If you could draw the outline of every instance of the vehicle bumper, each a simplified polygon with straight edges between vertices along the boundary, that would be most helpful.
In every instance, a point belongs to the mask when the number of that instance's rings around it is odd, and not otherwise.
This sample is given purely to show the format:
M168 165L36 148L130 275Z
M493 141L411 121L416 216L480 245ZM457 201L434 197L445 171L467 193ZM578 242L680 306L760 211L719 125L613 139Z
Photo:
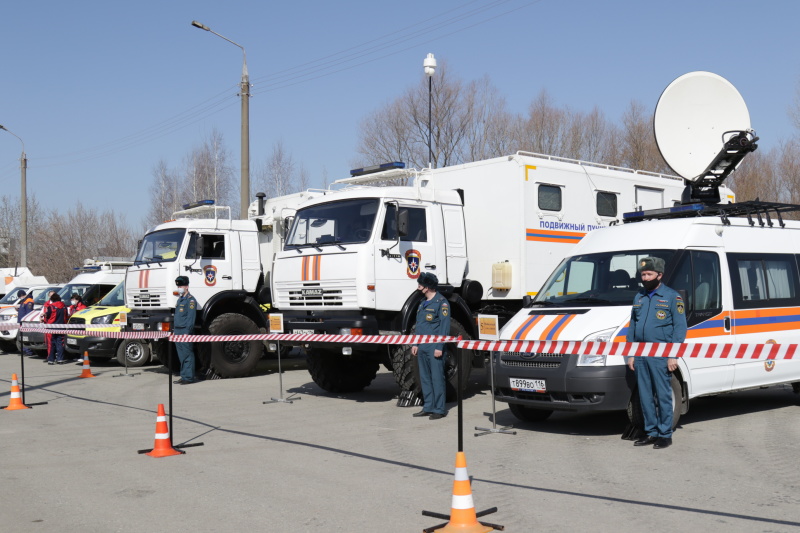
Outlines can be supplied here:
M530 354L526 357L516 353L494 352L491 357L494 364L495 396L496 400L544 410L580 411L613 411L626 409L635 385L635 378L626 365L600 366L577 366L578 355ZM534 392L514 390L510 388L510 378L544 379L546 392ZM501 355L500 362L497 355Z
M0 340L10 341L14 341L17 339L17 335L19 331L18 329L2 330L2 326L0 324Z
M289 311L283 312L284 334L319 334L340 335L342 329L349 329L360 328L363 335L380 335L378 323L375 317L355 312L327 312ZM286 344L292 345L312 346L319 343L287 341ZM325 342L326 347L336 348L351 345L346 343L335 343ZM377 345L369 345L365 344L358 349L365 351L374 351Z
M68 353L75 354L81 354L88 351L91 357L108 358L112 358L116 356L116 351L117 343L122 339L99 337L67 337L65 348Z
M45 334L41 332L37 331L27 331L21 332L24 347L34 350L42 350L46 349L46 345Z

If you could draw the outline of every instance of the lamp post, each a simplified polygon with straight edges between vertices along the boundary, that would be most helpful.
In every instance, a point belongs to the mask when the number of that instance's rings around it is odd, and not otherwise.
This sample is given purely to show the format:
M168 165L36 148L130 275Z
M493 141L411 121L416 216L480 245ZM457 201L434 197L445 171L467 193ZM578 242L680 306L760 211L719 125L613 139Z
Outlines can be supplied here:
M21 179L21 211L20 258L20 267L27 267L27 204L26 181L27 158L26 157L24 143L21 138L0 124L0 130L6 131L18 139L22 145L22 151L20 159Z
M429 97L428 130L429 167L432 168L432 148L431 133L432 129L431 125L432 105L432 80L437 64L433 54L429 52L423 62L424 72L429 81Z
M248 215L250 186L249 151L249 108L250 86L246 62L246 52L243 46L215 32L208 27L196 21L192 21L190 25L209 32L223 39L240 48L243 53L243 57L242 78L240 88L240 95L242 100L241 107L241 181L240 185L241 191L241 210L240 214L241 218L246 219Z

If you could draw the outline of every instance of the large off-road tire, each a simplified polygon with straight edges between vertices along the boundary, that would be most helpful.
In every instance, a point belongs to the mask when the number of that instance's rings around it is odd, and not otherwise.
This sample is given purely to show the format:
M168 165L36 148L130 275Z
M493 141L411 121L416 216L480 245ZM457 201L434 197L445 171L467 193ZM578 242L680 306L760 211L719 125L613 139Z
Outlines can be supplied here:
M355 350L352 356L346 356L335 350L326 350L318 348L306 349L307 364L308 370L314 382L325 391L336 393L347 393L361 391L373 381L377 373L379 365L376 361L359 355Z
M411 347L406 344L392 348L391 357L394 377L402 391L414 391L421 396L421 388L419 378L419 370L417 358L411 355ZM466 388L468 379L472 368L473 350L456 349L453 345L448 345L447 350L447 360L445 364L445 373L447 389L447 401L455 401L457 397L458 374L456 370L461 368L462 386L462 394ZM451 322L449 336L460 336L465 340L470 338L465 329L458 321L453 319ZM415 333L415 327L412 327L411 334Z
M263 353L263 343L259 340L243 342L239 341L204 343L210 345L210 354L208 364L211 370L221 377L226 378L243 377L251 374L254 370ZM232 313L225 313L215 318L208 327L210 335L233 335L256 334L260 333L258 326L250 319L243 315ZM203 365L196 363L196 367L199 371Z
M120 365L130 367L142 367L150 361L150 349L149 344L146 340L138 339L123 339L117 349L116 358Z
M509 404L509 408L514 416L521 421L532 422L542 421L548 418L552 414L553 410L544 410L532 408L518 404Z
M643 429L644 425L644 420L639 395L637 389L631 396L627 409L628 418L631 424L636 428ZM681 414L682 398L682 387L675 373L671 374L671 382L673 406L673 415L672 428L673 430L677 427Z

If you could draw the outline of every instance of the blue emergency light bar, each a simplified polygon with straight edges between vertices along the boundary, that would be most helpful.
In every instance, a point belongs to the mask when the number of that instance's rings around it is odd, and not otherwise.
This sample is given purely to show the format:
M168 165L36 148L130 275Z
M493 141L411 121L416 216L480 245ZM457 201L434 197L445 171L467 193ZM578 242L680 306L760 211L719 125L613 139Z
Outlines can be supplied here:
M351 177L353 177L370 174L383 171L397 169L404 169L406 165L404 162L391 162L351 170L350 173Z
M694 215L708 206L698 203L690 204L666 208L646 210L623 213L623 222L630 222L648 219L669 218L674 218Z
M182 206L184 210L202 206L214 205L215 204L215 200L207 199L206 200L202 200L191 203L185 204Z

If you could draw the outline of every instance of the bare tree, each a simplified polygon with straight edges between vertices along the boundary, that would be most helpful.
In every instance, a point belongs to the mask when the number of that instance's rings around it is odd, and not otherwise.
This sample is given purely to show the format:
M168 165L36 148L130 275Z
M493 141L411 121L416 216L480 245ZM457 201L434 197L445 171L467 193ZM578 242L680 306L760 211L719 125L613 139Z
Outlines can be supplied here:
M235 195L235 188L233 184L233 168L228 164L229 153L224 144L222 134L214 128L211 133L200 146L192 150L184 159L183 189L189 197L181 201L188 202L206 199L215 199L218 204L230 205Z
M269 198L281 196L308 189L309 177L305 167L296 164L291 154L285 147L281 140L274 144L270 158L261 165L256 171L255 183L259 191L265 192Z
M150 187L151 202L148 217L151 226L157 224L169 219L172 213L177 210L179 205L178 194L178 189L179 185L177 175L167 167L166 161L162 159L153 167L152 173L154 180Z

